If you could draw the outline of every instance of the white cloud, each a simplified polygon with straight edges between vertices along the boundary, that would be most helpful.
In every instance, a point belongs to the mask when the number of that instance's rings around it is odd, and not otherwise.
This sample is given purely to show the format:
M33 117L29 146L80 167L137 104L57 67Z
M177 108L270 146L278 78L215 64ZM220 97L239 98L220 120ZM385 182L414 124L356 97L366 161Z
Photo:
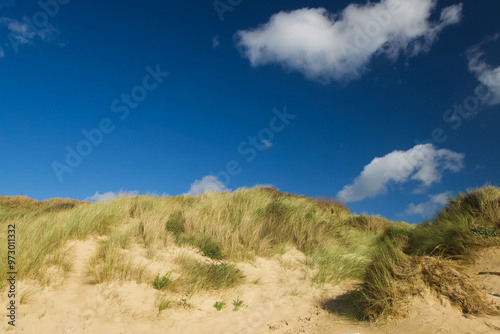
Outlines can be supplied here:
M372 58L377 55L396 60L403 51L410 57L428 51L444 27L458 23L462 16L462 4L455 5L442 9L439 21L428 21L435 8L437 0L382 0L377 3L369 2L365 5L351 4L338 14L333 14L322 8L307 8L291 11L282 11L272 16L267 23L254 29L238 31L234 37L242 55L249 59L252 66L258 66L273 63L281 64L284 68L302 72L307 78L327 82L332 80L346 81L358 78L365 72Z
M467 50L468 63L469 71L473 73L476 77L493 95L489 102L489 105L495 105L500 103L500 67L494 67L484 61L484 52L481 47L486 43L491 41L496 40L500 37L500 33L494 36L486 39L482 42L472 47Z
M56 28L50 24L48 24L43 28L34 32L26 22L6 17L0 17L0 26L6 27L9 32L8 37L12 43L17 45L16 47L20 45L34 45L37 37L43 41L49 43L57 44L60 46L65 46L65 44L60 41L60 30ZM22 20L29 20L26 17Z
M416 206L414 203L410 203L406 209L405 213L411 215L420 215L427 218L432 216L441 208L447 205L449 198L453 196L453 192L447 191L442 193L433 195L429 195L429 200L425 202L420 203Z
M212 40L212 46L213 48L217 48L220 44L219 36L217 35L213 37Z
M5 55L4 51L2 47L0 47L0 58L3 58Z
M26 23L13 19L5 17L0 17L0 25L4 25L8 30L10 32L10 36L20 45L33 44L33 41L36 36L35 34Z
M108 192L101 194L97 192L92 196L85 198L85 201L88 201L96 203L96 202L107 201L112 200L120 196L132 197L139 196L139 192L137 191L121 191L117 193L113 192Z
M186 193L182 195L195 196L200 195L210 190L211 191L218 192L229 191L229 189L221 182L214 176L205 176L201 180L197 180L192 184L190 190Z
M410 181L417 181L421 183L421 188L416 191L422 193L422 188L426 188L433 184L441 180L442 174L445 170L450 170L454 172L460 171L463 167L464 154L454 152L447 149L437 149L431 144L417 145L407 151L394 151L382 157L378 157L374 159L367 165L364 168L360 175L355 179L353 184L347 185L337 194L337 197L344 202L354 202L362 200L368 197L373 197L387 192L387 184L390 182L403 183Z

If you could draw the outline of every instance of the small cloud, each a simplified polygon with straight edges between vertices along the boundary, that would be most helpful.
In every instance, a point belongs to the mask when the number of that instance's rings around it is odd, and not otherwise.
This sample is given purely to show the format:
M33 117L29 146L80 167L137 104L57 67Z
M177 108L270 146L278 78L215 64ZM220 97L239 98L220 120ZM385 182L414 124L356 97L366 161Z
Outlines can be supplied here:
M264 147L269 148L273 146L274 144L271 142L267 140L262 140L262 143L266 146Z
M33 40L35 39L36 35L30 28L26 23L13 19L5 17L0 17L0 24L6 27L9 32L9 36L17 43L20 45L30 44L34 44Z
M108 192L101 194L97 192L92 196L85 198L85 201L89 201L95 203L103 201L109 201L114 199L120 196L131 197L139 196L139 192L137 191L121 191L117 193L113 192Z
M213 48L217 48L220 44L219 36L217 35L213 37L212 40L212 46Z
M241 30L235 34L236 43L243 57L247 57L253 67L269 64L278 64L288 70L295 70L302 73L306 78L323 82L338 81L351 81L361 77L374 57L385 57L394 62L402 52L410 57L428 52L444 28L459 23L462 17L462 3L446 7L441 11L439 20L430 21L431 14L435 11L437 0L382 0L376 3L369 1L365 4L351 4L339 13L332 13L323 8L306 8L290 11L282 11L270 17L268 22L253 29Z
M23 45L35 45L37 39L47 43L55 44L61 47L65 46L66 44L60 41L60 30L49 24L48 24L42 29L35 32L30 27L28 17L23 17L22 21L6 17L0 17L0 26L4 26L8 31L8 37L11 43L17 47Z
M189 196L197 196L209 191L219 192L230 191L226 186L215 177L210 175L202 178L202 180L196 180L191 186L190 190L186 193L182 194Z
M421 183L420 187L414 192L421 193L431 185L441 180L442 174L445 170L450 170L454 172L458 172L464 167L463 162L465 155L446 149L437 149L431 144L418 145L406 151L394 151L382 157L375 158L367 165L364 168L360 175L354 180L353 184L347 185L336 195L342 202L354 202L386 193L390 182L401 183L412 181L417 181Z
M2 47L0 47L0 58L6 57L5 56L5 55L4 51Z
M468 49L466 53L468 60L468 67L470 72L474 74L479 81L488 89L493 96L489 101L489 105L495 105L500 103L500 67L494 67L486 62L484 59L484 52L482 49L483 45L489 42L496 40L500 37L500 34L496 34L495 36L489 37L482 42Z
M419 215L426 218L431 217L436 214L438 210L447 205L448 201L453 195L453 191L447 191L442 193L433 195L429 195L429 200L425 202L420 203L416 206L414 203L410 203L406 209L405 213L409 215Z
M425 194L427 192L427 188L423 185L420 186L416 188L411 192L414 194Z

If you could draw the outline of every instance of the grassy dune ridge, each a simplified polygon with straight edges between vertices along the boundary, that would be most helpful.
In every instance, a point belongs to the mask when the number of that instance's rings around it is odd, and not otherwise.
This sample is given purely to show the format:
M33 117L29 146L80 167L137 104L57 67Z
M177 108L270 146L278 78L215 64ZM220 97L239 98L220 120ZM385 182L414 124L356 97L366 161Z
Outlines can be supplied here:
M0 216L5 225L15 223L17 228L18 270L20 279L34 279L45 283L49 278L47 272L50 267L67 272L71 265L65 253L65 245L68 240L82 240L90 236L101 239L99 248L89 265L91 274L96 283L120 279L140 282L152 280L152 274L123 256L120 250L129 248L133 244L139 244L147 249L148 257L153 258L158 250L164 249L173 244L194 246L204 256L213 260L213 266L220 265L219 261L231 263L250 260L256 256L266 257L283 252L290 247L295 247L307 255L307 263L313 272L315 282L337 282L349 278L361 277L377 235L387 226L394 224L382 218L352 215L347 208L337 202L281 193L271 188L254 188L227 193L209 193L196 197L120 197L112 201L93 204L69 200L58 199L42 202L20 197L0 197ZM4 247L0 256L6 256ZM3 289L4 277L0 277Z
M43 286L50 285L54 273L65 274L70 272L72 264L66 247L69 240L84 240L90 237L99 242L97 249L87 265L92 284L116 281L133 281L150 284L156 288L189 295L206 290L230 288L246 281L238 266L240 262L252 261L256 256L267 257L283 254L292 247L304 253L308 271L304 278L316 283L337 284L345 280L357 280L361 282L360 288L352 294L352 300L357 306L356 317L366 319L397 315L397 311L409 296L416 295L429 288L449 299L465 313L479 313L491 311L484 295L469 276L464 265L477 249L499 244L500 220L500 189L487 186L458 196L431 221L419 226L393 222L378 216L354 215L341 203L284 193L265 187L238 190L231 193L206 193L200 196L154 197L145 196L117 198L111 201L96 203L59 199L40 202L24 197L0 197L0 221L6 230L8 224L17 224L17 267L19 280L33 280ZM196 250L197 257L177 256L174 261L177 266L173 273L155 273L129 256L131 248L141 247L149 260L160 261L158 254L174 245ZM0 271L0 290L6 287L6 272ZM0 244L7 245L5 233L0 235ZM0 247L0 257L6 258L6 247Z

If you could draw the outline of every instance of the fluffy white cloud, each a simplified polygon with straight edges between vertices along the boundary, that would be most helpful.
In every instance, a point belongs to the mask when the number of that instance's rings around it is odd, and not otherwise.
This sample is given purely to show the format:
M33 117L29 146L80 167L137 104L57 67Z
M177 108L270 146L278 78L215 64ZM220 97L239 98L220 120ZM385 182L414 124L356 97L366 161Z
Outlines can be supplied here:
M406 209L405 213L411 215L420 215L427 218L432 216L441 208L447 205L449 198L453 196L453 192L448 191L442 193L433 195L429 195L429 200L425 202L415 205L414 203L410 203Z
M338 14L333 14L322 8L305 8L288 12L283 11L273 15L267 23L254 29L238 31L234 37L242 55L248 58L252 66L257 66L272 63L277 63L288 69L300 71L308 78L325 82L333 80L346 81L358 78L365 72L370 61L374 55L385 56L393 60L397 59L400 53L404 52L410 57L428 51L444 27L458 23L462 16L462 4L455 5L442 9L439 21L434 22L428 21L435 8L437 0L383 0L378 3L369 2L365 5L351 4Z
M463 167L464 154L454 152L447 149L437 149L431 144L418 145L407 151L394 151L382 157L378 157L374 159L367 165L364 168L360 175L355 179L353 184L347 185L337 194L337 197L344 202L354 202L362 200L368 197L373 197L387 192L387 184L390 182L402 183L410 181L417 181L421 182L421 187L428 187L432 184L441 180L442 174L445 170L450 170L454 172L460 171Z
M113 192L108 192L101 194L97 192L92 196L87 197L85 200L88 201L96 203L96 202L107 201L112 200L120 196L132 197L139 196L139 192L137 191L121 191L117 193Z
M496 40L500 37L500 33L495 36L488 38L484 41L472 47L467 51L469 71L473 73L476 77L494 96L489 101L489 105L495 105L500 103L500 67L494 67L484 61L484 54L482 47L485 43Z
M192 184L190 190L186 193L182 195L195 196L200 195L210 190L211 191L218 192L229 191L229 189L221 182L214 176L205 176L201 180L197 180Z

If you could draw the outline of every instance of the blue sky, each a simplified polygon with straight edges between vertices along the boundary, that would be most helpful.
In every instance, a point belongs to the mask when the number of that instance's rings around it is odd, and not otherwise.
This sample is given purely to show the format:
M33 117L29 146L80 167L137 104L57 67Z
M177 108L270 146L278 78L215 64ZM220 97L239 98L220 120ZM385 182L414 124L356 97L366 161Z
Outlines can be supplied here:
M499 123L500 119L500 3L496 1L407 0L359 1L158 1L90 1L70 0L30 1L0 0L0 194L23 195L42 200L55 197L106 199L121 191L130 194L198 194L207 189L222 190L268 184L287 192L342 199L354 212L384 215L391 219L418 222L433 215L455 193L489 183L500 185Z

